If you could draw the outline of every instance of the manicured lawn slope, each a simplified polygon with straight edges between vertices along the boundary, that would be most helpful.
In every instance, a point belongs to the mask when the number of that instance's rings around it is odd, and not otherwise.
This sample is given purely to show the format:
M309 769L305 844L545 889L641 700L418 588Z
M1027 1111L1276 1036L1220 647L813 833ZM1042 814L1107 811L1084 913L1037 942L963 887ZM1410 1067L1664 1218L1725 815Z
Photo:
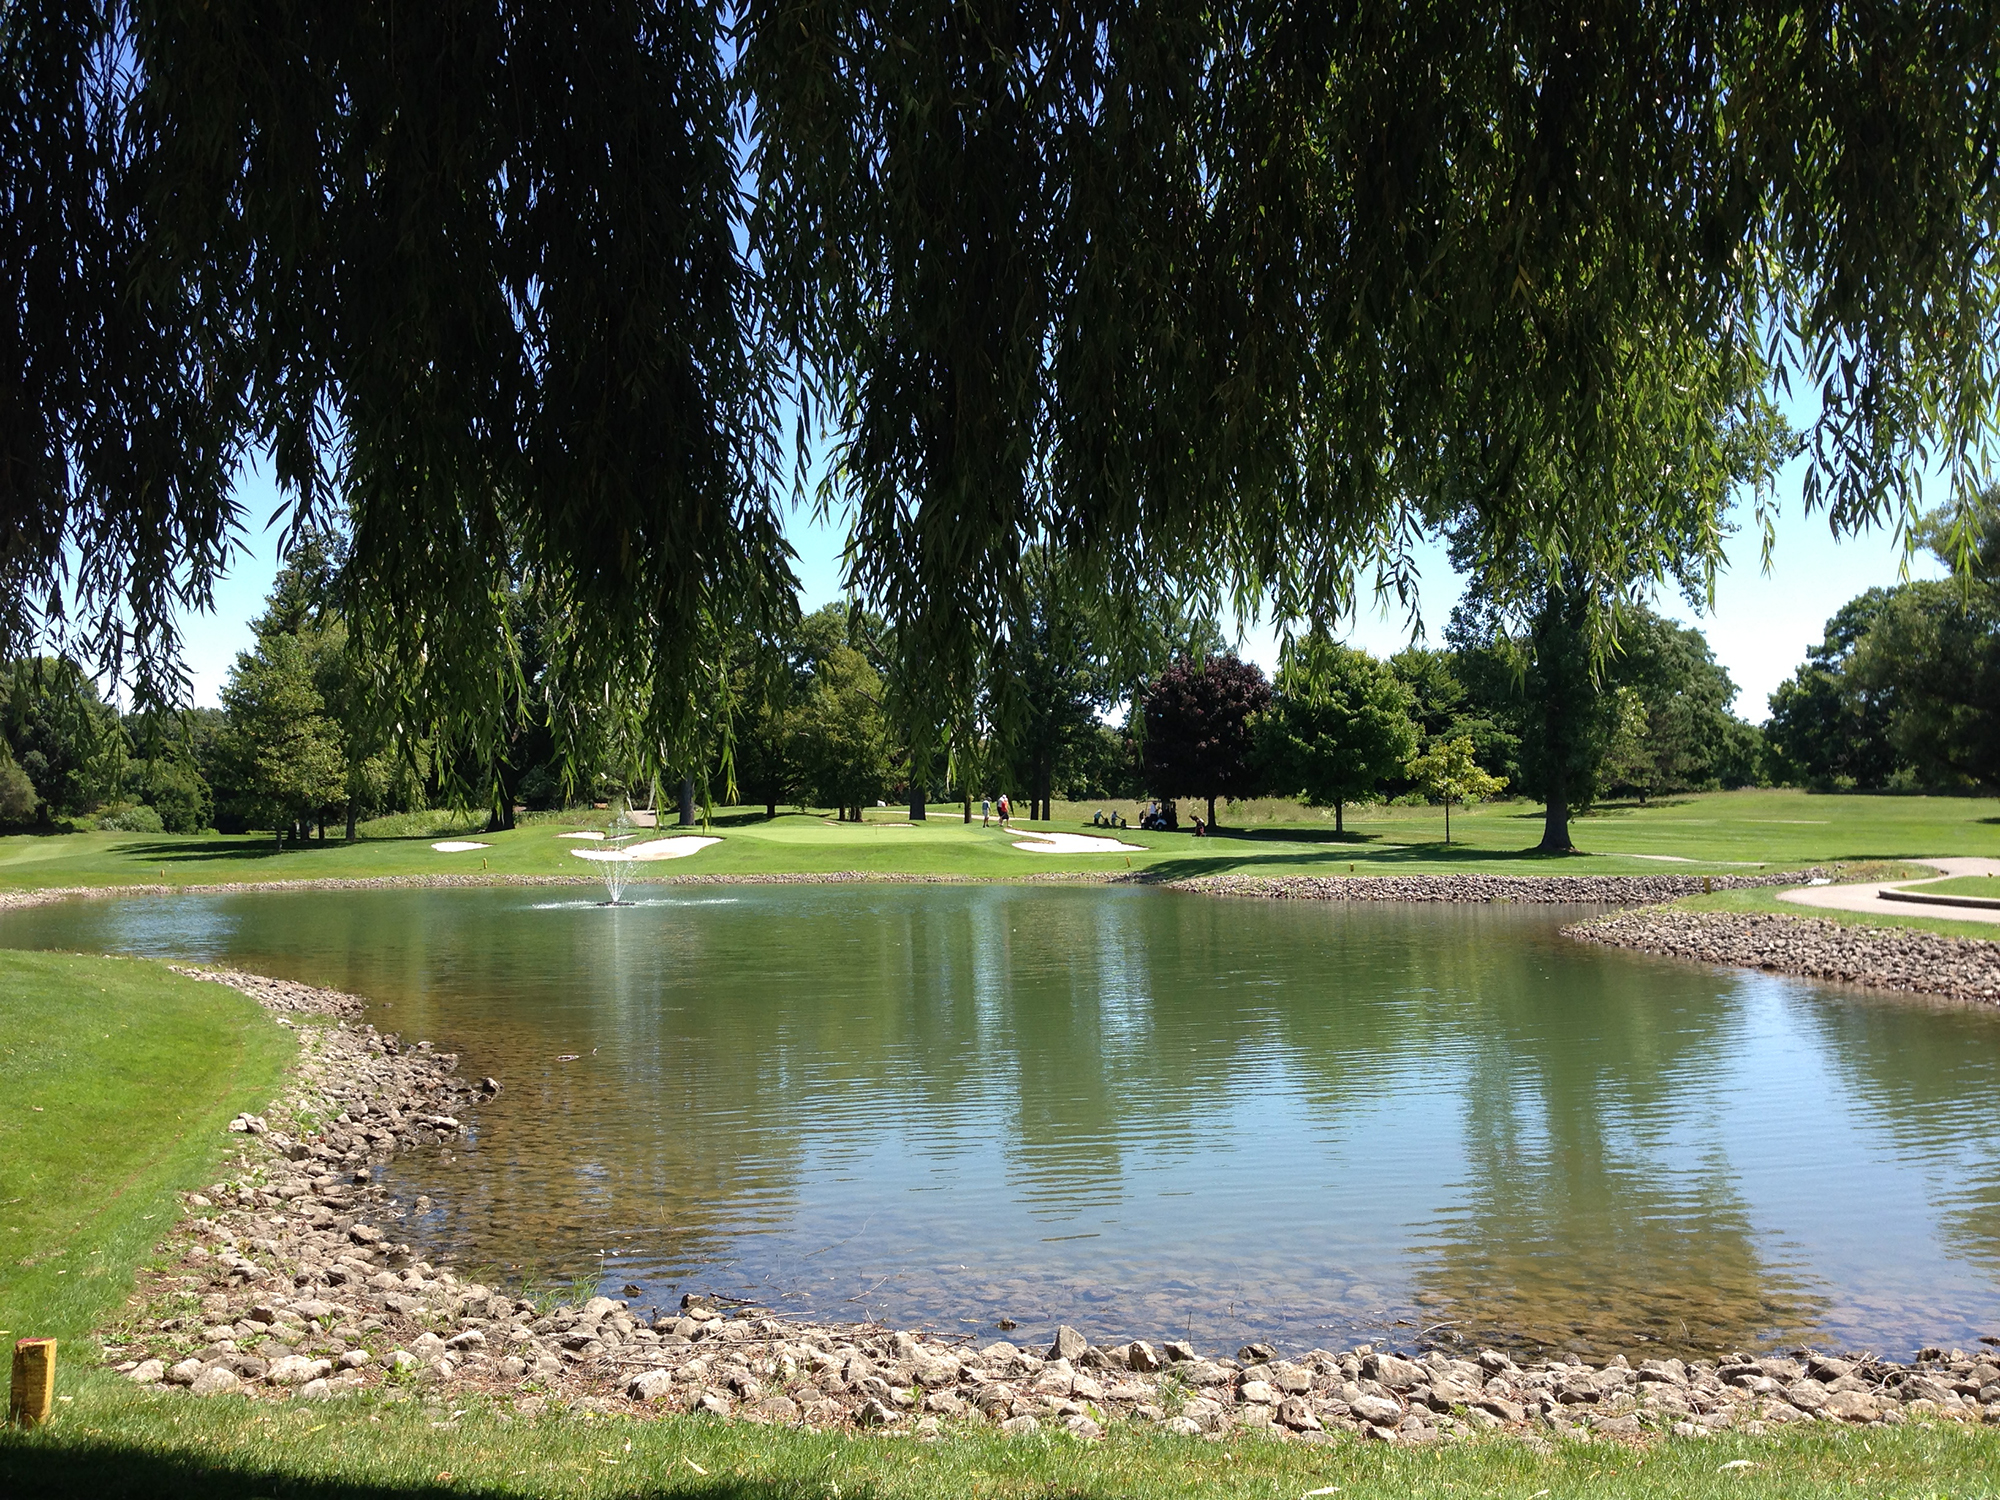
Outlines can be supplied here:
M227 1147L226 1123L239 1111L268 1103L295 1048L288 1034L247 997L218 985L196 982L145 961L0 951L0 1324L8 1340L31 1335L75 1339L92 1329L129 1290L132 1276L180 1211L174 1194L202 1183Z
M854 871L1005 879L1052 871L1147 872L1168 877L1218 872L1368 874L1478 870L1512 873L1720 873L1821 863L1959 854L2000 854L2000 800L1819 794L1754 790L1673 799L1642 808L1615 805L1575 821L1573 833L1584 855L1548 859L1529 852L1540 835L1540 808L1520 802L1455 810L1452 845L1443 845L1440 808L1381 808L1353 810L1342 838L1316 812L1279 808L1288 818L1227 827L1220 838L1119 830L1132 852L1056 855L1015 849L1016 834L961 821L956 807L937 807L928 821L912 827L900 809L872 809L865 824L841 824L822 814L787 812L768 822L760 810L726 809L711 826L723 841L690 857L640 866L641 876ZM442 854L430 848L438 834L276 850L268 836L139 836L110 833L0 839L0 890L72 885L179 884L444 873L553 875L593 873L561 833L593 825L591 817L529 824L505 833L464 835L488 848ZM1083 815L1035 827L1092 833Z
M656 1420L553 1418L502 1423L483 1409L455 1415L417 1402L256 1404L228 1395L205 1401L134 1393L100 1379L87 1384L51 1427L35 1433L0 1432L0 1492L20 1500L43 1497L247 1500L257 1496L713 1497L764 1500L1024 1500L1049 1496L1133 1500L1234 1496L1289 1500L1336 1485L1341 1500L1404 1500L1408 1497L1731 1500L1832 1495L1891 1497L1984 1496L2000 1490L2000 1431L1940 1424L1863 1432L1819 1427L1778 1436L1665 1442L1642 1452L1607 1443L1558 1445L1545 1455L1513 1439L1409 1451L1350 1440L1323 1450L1243 1436L1219 1443L1115 1429L1101 1445L1045 1436L953 1435L926 1445L903 1438L854 1438L684 1417Z
M1923 893L1971 896L2000 900L2000 877L1978 875L1925 883L1916 889Z

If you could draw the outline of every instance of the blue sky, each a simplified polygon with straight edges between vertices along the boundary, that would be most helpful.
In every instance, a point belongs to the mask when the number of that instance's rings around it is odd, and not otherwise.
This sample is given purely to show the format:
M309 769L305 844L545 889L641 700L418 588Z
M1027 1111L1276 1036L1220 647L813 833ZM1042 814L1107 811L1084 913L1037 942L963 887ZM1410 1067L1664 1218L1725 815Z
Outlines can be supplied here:
M1808 647L1819 640L1824 622L1842 603L1871 586L1897 583L1904 560L1900 544L1884 529L1836 540L1823 517L1804 517L1800 493L1805 461L1794 460L1777 482L1777 541L1769 574L1760 570L1758 538L1748 527L1737 535L1710 614L1698 616L1674 593L1655 601L1662 612L1700 627L1741 691L1734 708L1747 719L1762 721L1769 693L1795 669ZM186 620L186 653L197 705L213 705L236 654L250 645L249 621L260 611L276 570L276 533L263 528L277 506L276 490L264 473L247 470L236 492L249 521L248 550L218 589L214 614ZM788 532L797 550L804 605L808 610L841 596L839 527L815 523L803 509L789 517ZM1430 640L1437 642L1462 588L1439 545L1418 554L1422 577L1420 612ZM1388 618L1366 609L1347 634L1350 641L1382 656L1403 648L1410 636L1399 610ZM1276 632L1267 621L1242 629L1242 653L1270 669L1276 665ZM1940 577L1943 570L1928 555L1910 559L1910 577Z

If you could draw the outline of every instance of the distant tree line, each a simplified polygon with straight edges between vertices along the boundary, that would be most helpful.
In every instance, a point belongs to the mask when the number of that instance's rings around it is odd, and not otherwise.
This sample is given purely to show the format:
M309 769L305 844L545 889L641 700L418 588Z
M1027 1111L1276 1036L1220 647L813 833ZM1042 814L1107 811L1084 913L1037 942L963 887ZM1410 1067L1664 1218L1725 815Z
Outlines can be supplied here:
M1965 542L1967 569L1951 579L1871 589L1846 603L1827 621L1823 637L1794 675L1772 695L1766 735L1773 775L1784 782L1827 789L1968 790L2000 787L2000 488L1986 491L1962 539L1952 537L1941 522L1931 522L1925 539L1943 556L1958 562L1957 541Z
M51 827L81 821L130 832L265 829L294 840L352 835L362 819L431 807L486 807L492 826L508 826L517 811L623 799L694 806L718 801L831 809L843 820L892 798L917 817L1007 791L1025 815L1047 819L1054 802L1155 798L1174 827L1184 800L1202 803L1211 826L1227 801L1273 795L1332 810L1337 830L1351 807L1386 801L1455 803L1509 791L1545 805L1552 825L1601 801L1770 784L1853 790L1972 790L2000 786L2000 521L1992 493L1964 539L1931 523L1930 544L1971 559L1962 577L1872 589L1841 607L1758 728L1733 714L1736 688L1699 631L1628 603L1609 645L1586 630L1587 605L1553 583L1511 608L1475 583L1453 614L1442 644L1380 659L1316 632L1287 641L1274 679L1229 650L1212 616L1163 606L1141 619L1108 623L1037 548L1023 564L1030 583L964 720L920 737L925 684L908 678L893 621L856 603L833 603L778 628L734 635L710 704L704 753L670 768L648 758L630 734L636 718L561 703L546 663L555 631L532 592L510 591L503 601L518 670L500 684L515 731L495 753L426 724L386 659L349 634L337 582L345 556L338 538L316 533L295 547L222 691L220 709L119 714L73 661L48 655L0 664L0 825ZM566 759L549 724L564 711L593 717L588 757Z

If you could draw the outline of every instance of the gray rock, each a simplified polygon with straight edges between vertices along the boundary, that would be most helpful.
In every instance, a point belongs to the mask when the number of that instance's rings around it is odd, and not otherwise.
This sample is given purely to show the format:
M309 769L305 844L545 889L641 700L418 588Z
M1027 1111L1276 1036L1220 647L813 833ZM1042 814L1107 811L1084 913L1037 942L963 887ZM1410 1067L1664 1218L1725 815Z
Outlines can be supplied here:
M1393 1427L1403 1419L1404 1413L1403 1407L1392 1398L1363 1394L1349 1401L1348 1405L1354 1416L1370 1425Z
M1193 1362L1198 1356L1190 1343L1183 1341L1170 1341L1162 1346L1167 1361L1175 1363Z
M403 1349L395 1349L386 1357L385 1364L392 1371L408 1371L417 1368L420 1363L415 1356Z
M1387 1353L1372 1353L1364 1358L1362 1367L1365 1374L1391 1390L1408 1390L1424 1382L1427 1373L1421 1365Z
M1185 1416L1176 1416L1166 1420L1160 1424L1164 1430L1177 1435L1189 1437L1199 1436L1202 1430L1196 1422Z
M164 1379L166 1374L166 1365L161 1359L148 1359L141 1362L126 1374L129 1381L139 1384L148 1384L158 1382Z
M1266 1406L1275 1406L1280 1398L1278 1390L1271 1383L1261 1380L1252 1380L1244 1383L1239 1390L1239 1397L1243 1402Z
M206 1397L240 1389L241 1378L225 1366L218 1364L205 1367L193 1380L189 1386L192 1395Z
M696 1402L696 1409L720 1417L726 1417L731 1414L732 1404L727 1396L717 1390L708 1390L703 1392Z
M1038 1432L1040 1424L1037 1418L1031 1414L1008 1418L1000 1423L1000 1430L1008 1436L1025 1436Z
M862 1404L855 1413L855 1421L861 1426L876 1427L889 1425L898 1420L898 1414L880 1401L876 1399L870 1399Z
M627 1383L626 1393L631 1399L650 1402L671 1394L674 1384L673 1372L667 1370L649 1370L636 1375Z
M1802 1378L1793 1383L1784 1390L1785 1397L1793 1406L1808 1412L1817 1412L1826 1406L1829 1394L1825 1386L1815 1380Z
M1322 1424L1306 1401L1298 1397L1286 1397L1277 1407L1277 1420L1285 1427L1293 1431L1316 1432L1323 1430Z
M1821 1409L1824 1415L1848 1422L1866 1422L1881 1417L1883 1409L1880 1400L1867 1392L1837 1390L1830 1392Z
M179 1362L166 1370L162 1378L169 1384L184 1386L190 1385L202 1373L204 1366L201 1360L190 1358Z
M1072 1435L1085 1440L1102 1439L1103 1429L1099 1424L1087 1415L1078 1413L1064 1418L1063 1427Z
M1067 1325L1063 1325L1058 1328L1047 1358L1051 1360L1062 1359L1074 1362L1080 1358L1089 1346L1087 1338L1079 1331Z
M1161 1367L1161 1359L1151 1345L1141 1341L1135 1341L1125 1346L1126 1360L1129 1369L1136 1373L1150 1373L1158 1371Z

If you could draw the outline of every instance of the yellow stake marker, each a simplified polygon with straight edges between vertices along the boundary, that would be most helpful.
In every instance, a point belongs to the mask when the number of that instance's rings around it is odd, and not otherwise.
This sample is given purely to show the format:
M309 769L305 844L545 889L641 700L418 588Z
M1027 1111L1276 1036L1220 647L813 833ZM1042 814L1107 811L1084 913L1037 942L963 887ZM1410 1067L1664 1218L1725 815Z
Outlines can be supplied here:
M9 1421L24 1428L39 1425L50 1417L53 1404L57 1345L55 1339L18 1339L14 1350L9 1407Z

